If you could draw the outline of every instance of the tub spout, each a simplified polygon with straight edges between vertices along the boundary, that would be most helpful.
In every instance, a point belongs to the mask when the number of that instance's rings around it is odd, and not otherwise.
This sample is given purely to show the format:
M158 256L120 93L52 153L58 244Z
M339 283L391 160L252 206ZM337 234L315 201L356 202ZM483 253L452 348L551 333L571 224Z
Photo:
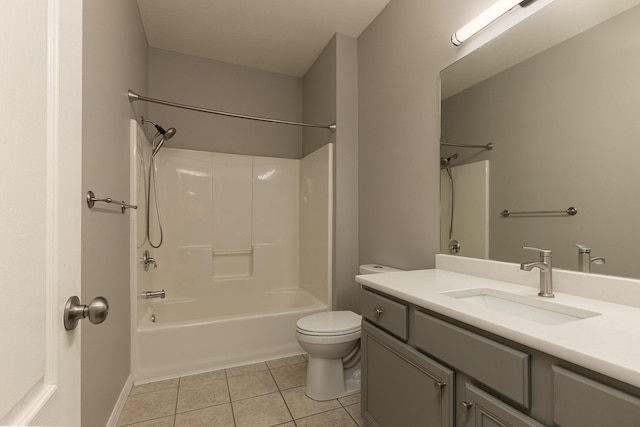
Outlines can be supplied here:
M146 299L159 298L164 299L166 295L165 294L165 290L163 289L159 291L146 291L139 294L138 295L139 298Z

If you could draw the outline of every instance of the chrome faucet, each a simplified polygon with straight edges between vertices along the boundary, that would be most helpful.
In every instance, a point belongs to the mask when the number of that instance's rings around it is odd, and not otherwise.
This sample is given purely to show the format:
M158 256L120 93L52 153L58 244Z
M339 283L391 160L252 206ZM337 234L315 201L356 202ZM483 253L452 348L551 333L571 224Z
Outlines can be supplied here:
M523 246L522 249L527 250L534 250L540 252L540 260L536 262L521 263L520 270L530 271L534 268L538 268L540 271L540 292L537 294L542 297L551 298L555 297L552 291L552 251L550 250L540 249L532 247Z
M138 297L142 299L146 299L159 298L164 299L166 295L164 289L163 289L159 291L146 291L139 294L138 293Z
M154 267L154 269L157 269L157 264L156 260L152 257L151 256L149 251L145 250L143 254L143 258L142 259L145 272L149 270L149 266L151 263Z
M607 260L603 257L591 257L591 248L579 244L575 244L576 247L578 247L578 270L581 272L591 272L591 263L598 264L605 264Z

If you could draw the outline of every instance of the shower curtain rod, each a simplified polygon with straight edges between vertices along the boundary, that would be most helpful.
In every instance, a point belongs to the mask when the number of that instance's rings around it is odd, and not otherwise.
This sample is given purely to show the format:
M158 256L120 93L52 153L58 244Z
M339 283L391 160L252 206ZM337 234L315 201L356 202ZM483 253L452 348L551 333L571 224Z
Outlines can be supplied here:
M335 123L328 125L309 124L307 123L281 120L269 118L254 116L233 113L222 111L208 109L189 105L176 103L147 97L140 95L129 89L128 92L128 96L129 102L139 101L143 101L179 108L195 111L237 118L266 122L307 127L330 129L329 130L334 133L337 127Z
M470 145L451 143L447 143L441 142L441 145L448 146L458 147L469 148L479 148L488 150L492 150L494 148L494 144L493 143L489 143L485 145Z

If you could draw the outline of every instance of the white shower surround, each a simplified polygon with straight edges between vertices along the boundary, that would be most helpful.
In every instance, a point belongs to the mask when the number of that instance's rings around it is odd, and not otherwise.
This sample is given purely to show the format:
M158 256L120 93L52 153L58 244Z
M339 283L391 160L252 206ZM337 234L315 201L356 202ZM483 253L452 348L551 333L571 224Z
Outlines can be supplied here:
M132 200L140 206L136 214L131 216L132 288L132 370L135 381L145 381L243 364L302 352L295 339L295 322L303 316L328 309L331 299L333 188L333 146L329 144L301 160L282 159L163 148L156 157L158 168L158 194L165 240L161 248L153 249L146 243L138 247L144 240L144 181L140 175L140 149L148 159L149 143L137 124L132 120ZM140 291L165 289L167 299L142 300L135 297ZM141 260L146 248L158 262L157 270L144 271ZM158 242L158 234L152 232L152 242ZM152 230L156 229L152 211ZM149 321L153 313L157 322Z

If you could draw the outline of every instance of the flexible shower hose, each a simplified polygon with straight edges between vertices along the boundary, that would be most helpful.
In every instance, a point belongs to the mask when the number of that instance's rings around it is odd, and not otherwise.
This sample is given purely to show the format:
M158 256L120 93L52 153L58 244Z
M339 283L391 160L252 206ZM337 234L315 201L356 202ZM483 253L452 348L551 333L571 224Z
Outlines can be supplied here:
M151 154L149 166L149 175L147 183L147 192L146 215L146 238L152 248L159 248L163 242L163 230L161 222L159 204L157 192L157 186L156 169L155 156ZM160 235L159 243L156 245L151 241L150 230L150 209L151 187L151 182L153 179L153 184L155 207ZM152 142L154 142L156 137L154 137Z

